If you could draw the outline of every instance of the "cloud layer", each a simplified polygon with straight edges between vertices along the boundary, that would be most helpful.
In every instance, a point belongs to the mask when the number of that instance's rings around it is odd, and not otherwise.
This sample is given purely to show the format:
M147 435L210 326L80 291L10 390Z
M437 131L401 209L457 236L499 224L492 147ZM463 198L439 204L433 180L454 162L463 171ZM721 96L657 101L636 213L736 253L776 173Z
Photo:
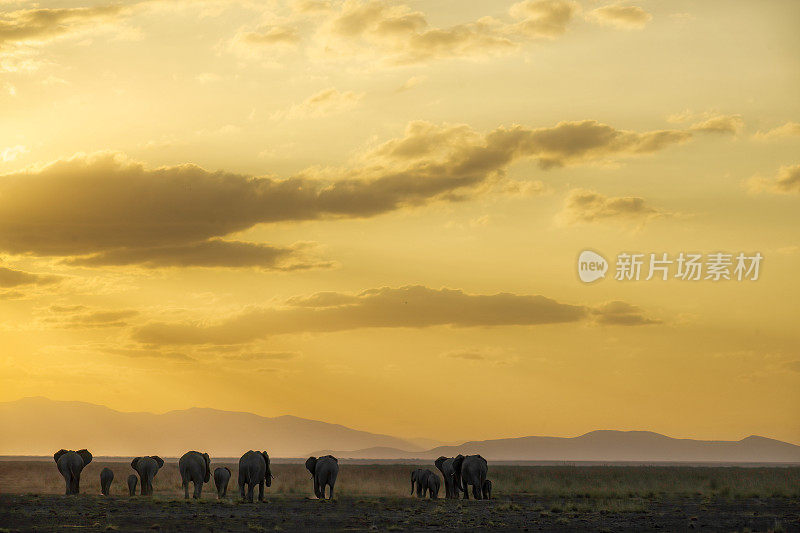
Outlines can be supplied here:
M30 285L49 285L57 282L61 279L59 276L38 274L10 268L0 267L0 288L9 288Z
M593 10L589 13L589 19L604 25L612 26L621 29L641 29L652 19L652 15L639 6L630 6L616 4L599 7Z
M340 2L294 2L292 14L273 25L238 32L231 41L232 49L248 55L260 49L291 45L303 47L309 56L335 60L362 57L387 65L408 65L450 58L479 58L513 53L527 43L558 38L565 34L581 10L579 3L569 0L523 0L512 5L502 17L485 16L448 26L432 26L427 14L406 3L383 0L345 0ZM586 20L623 29L640 28L653 17L636 6L607 6L594 10Z
M774 178L765 178L757 176L747 181L746 185L749 190L754 193L763 192L769 192L779 194L796 194L800 193L800 164L796 165L789 165L781 167Z
M69 159L0 176L0 252L66 257L71 264L90 266L139 264L148 267L179 266L217 266L292 269L323 265L303 255L307 247L297 245L280 247L220 238L265 223L343 217L368 217L437 200L456 201L481 192L482 187L502 179L508 166L521 159L534 159L542 168L589 163L652 153L689 140L693 133L680 130L622 131L596 121L586 120L539 128L501 127L484 134L464 125L437 125L425 122L410 122L403 137L388 141L358 158L352 166L325 171L312 170L284 179L251 176L221 171L212 172L191 164L150 169L117 153L79 154Z
M609 197L588 189L572 189L568 194L565 200L563 209L559 215L559 219L567 224L612 221L628 222L632 221L642 223L656 217L666 215L665 211L649 206L642 197Z
M351 294L326 292L287 300L282 307L264 308L252 308L214 324L166 323L152 323L136 328L133 333L133 340L146 345L220 345L243 344L274 335L308 332L330 332L366 328L423 328L437 326L472 327L503 326L529 326L545 324L571 323L591 319L603 324L636 325L654 323L643 315L640 309L622 302L616 302L595 308L577 305L564 304L543 296L502 293L487 295L475 295L452 289L434 289L422 286L408 286L397 288L384 287Z

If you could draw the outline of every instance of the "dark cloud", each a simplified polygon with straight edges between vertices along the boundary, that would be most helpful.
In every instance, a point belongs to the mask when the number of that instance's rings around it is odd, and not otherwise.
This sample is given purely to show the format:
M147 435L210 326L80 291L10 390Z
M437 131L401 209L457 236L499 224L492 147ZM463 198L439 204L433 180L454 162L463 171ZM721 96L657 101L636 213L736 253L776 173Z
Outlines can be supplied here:
M135 248L118 248L86 256L67 259L66 264L91 267L104 266L138 265L146 268L179 267L197 266L202 267L225 267L238 268L255 267L276 270L299 270L332 267L332 263L304 259L304 251L308 246L277 247L256 243L215 239L181 245Z
M352 0L338 3L295 2L295 15L306 22L311 28L312 37L308 39L311 57L322 55L333 58L349 58L367 55L391 65L413 64L448 58L477 58L512 53L530 41L549 40L562 36L580 11L578 3L567 0L524 0L511 5L507 13L498 17L484 16L450 26L436 26L431 24L426 14L410 4L385 0ZM621 13L616 19L625 18L630 25L635 14ZM324 19L312 16L323 12L327 13ZM233 42L242 42L240 34Z
M640 307L621 301L611 301L591 309L591 313L598 324L603 325L611 325L632 326L656 324L662 323L659 320L648 318Z
M755 177L748 180L747 186L751 192L768 192L780 194L795 194L800 193L800 164L796 165L790 165L781 167L774 178L769 178Z
M48 307L46 315L41 319L45 324L71 329L121 327L128 326L128 319L138 316L138 311L130 309L113 310L97 309L81 305L63 306L59 304Z
M62 279L58 276L37 274L4 267L0 267L0 288L6 288L17 287L27 285L47 285L56 283Z
M622 29L641 29L652 19L652 15L639 6L629 6L616 4L596 8L589 13L589 18L599 23L616 27Z
M70 33L102 20L110 20L121 14L127 8L120 4L110 4L91 7L61 8L42 8L18 10L4 13L0 13L0 49L13 44L35 42L44 42Z
M574 2L559 0L527 0L513 5L510 10L511 15L521 21L512 26L514 32L529 38L557 38L566 32L567 27L579 10L578 5Z
M743 129L744 125L743 118L739 115L716 115L691 125L689 130L700 132L709 133L732 134L737 134Z
M108 345L104 345L97 348L100 351L107 354L116 355L132 358L144 358L165 359L180 362L195 362L195 359L183 353L170 350L162 350L143 348L139 346L127 347L112 346Z
M482 192L481 186L502 179L508 166L521 159L534 159L544 168L648 154L688 140L692 134L686 131L666 130L637 133L590 121L563 122L549 128L501 127L483 135L467 126L439 126L424 122L411 122L402 138L391 140L359 158L358 164L329 177L312 170L284 179L251 176L221 171L212 172L191 164L151 169L114 152L83 155L0 176L0 251L64 257L79 265L212 266L259 266L263 268L305 268L325 265L302 256L302 246L285 247L218 239L263 223L345 217L368 217L437 200L455 201Z
M596 192L584 189L572 189L568 194L565 200L564 207L559 215L560 219L567 223L615 221L632 221L643 222L659 216L664 216L667 212L649 206L643 198L637 197L608 197Z
M481 351L475 350L458 350L445 353L444 356L448 358L462 359L469 361L483 361L488 359L487 354Z
M639 315L641 324L652 323L643 317L639 309L620 302L595 308L577 305L564 304L543 296L502 293L487 295L475 295L452 289L434 289L421 286L371 289L353 295L325 293L287 300L283 306L270 308L252 308L215 324L167 323L149 323L133 330L133 340L151 345L212 344L226 345L246 343L273 335L307 332L331 332L365 328L423 328L437 326L470 327L513 326L526 326L577 322L593 318L604 324L634 324L633 317Z
M299 353L295 352L243 352L238 354L227 355L225 359L243 361L260 361L264 360L279 361L287 361L299 357Z

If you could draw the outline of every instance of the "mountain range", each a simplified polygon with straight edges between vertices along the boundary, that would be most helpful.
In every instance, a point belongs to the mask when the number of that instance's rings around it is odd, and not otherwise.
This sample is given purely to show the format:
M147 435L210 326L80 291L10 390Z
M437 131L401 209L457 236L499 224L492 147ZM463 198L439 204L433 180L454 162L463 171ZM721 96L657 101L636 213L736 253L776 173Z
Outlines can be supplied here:
M90 403L57 401L36 397L0 403L0 455L49 455L61 448L88 448L97 456L133 456L145 453L175 457L190 449L204 450L217 457L237 457L250 448L267 449L273 457L301 457L331 453L341 458L386 460L397 459L429 460L441 456L478 453L493 461L692 462L763 463L800 463L800 446L760 436L751 436L738 441L711 441L673 438L649 431L594 431L572 438L531 436L467 442L458 445L427 447L437 441L422 438L408 439L356 430L340 425L291 416L265 417L249 413L200 408L170 411L166 413L122 412Z

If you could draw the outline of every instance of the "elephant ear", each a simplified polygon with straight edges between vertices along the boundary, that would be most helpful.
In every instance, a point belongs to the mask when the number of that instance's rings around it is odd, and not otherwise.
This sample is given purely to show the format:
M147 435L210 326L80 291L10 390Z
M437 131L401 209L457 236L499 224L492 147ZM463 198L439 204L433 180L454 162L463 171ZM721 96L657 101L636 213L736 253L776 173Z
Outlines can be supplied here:
M210 458L208 454L207 453L203 453L202 455L204 459L205 463L205 470L204 481L209 483L211 474L210 463Z
M229 468L227 467L223 467L225 471L226 470L230 475L231 472Z
M315 472L316 462L317 464L317 458L313 456L311 456L306 460L305 465L306 468L312 475L313 476Z
M158 456L151 456L151 458L155 460L157 462L159 469L164 466L164 460Z
M454 458L453 463L454 470L459 476L461 473L462 464L464 460L464 456L460 454Z
M69 452L68 451L64 449L62 449L60 450L54 454L54 460L57 464L59 459L59 458L65 454Z
M438 469L443 472L443 464L446 459L447 461L447 457L441 456L437 459L436 459L434 463L437 468Z
M93 458L91 453L87 450L86 449L82 449L76 452L78 453L76 454L80 455L83 460L84 466L89 465L87 464L91 463Z
M137 466L142 457L135 457L131 462L131 467L135 470L137 470Z

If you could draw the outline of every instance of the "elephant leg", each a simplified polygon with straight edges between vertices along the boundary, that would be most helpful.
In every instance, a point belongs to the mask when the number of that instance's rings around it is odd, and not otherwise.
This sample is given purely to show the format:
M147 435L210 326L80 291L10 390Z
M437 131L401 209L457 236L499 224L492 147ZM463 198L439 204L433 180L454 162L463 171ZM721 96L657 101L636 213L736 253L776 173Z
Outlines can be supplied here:
M462 486L463 484L462 490L464 494L464 499L468 500L469 498L468 486L467 482L462 480Z
M240 477L239 482L239 486L240 496L241 500L245 501L245 484Z
M319 483L315 475L314 480L314 482L313 480L314 485L313 487L315 496L320 499L320 490Z
M332 500L334 495L334 486L333 484L329 484L330 489L329 490L329 498L327 498ZM324 495L323 493L323 497L324 499Z
M194 491L193 498L196 499L200 499L202 495L202 482L194 482Z
M252 483L248 483L247 496L247 501L251 503L254 501L254 493L255 485Z
M189 484L188 480L184 480L182 483L184 490L185 495L185 499L189 499L189 487L188 489Z
M264 501L264 488L265 482L262 478L258 485L259 491L258 497L260 503Z
M480 489L479 491L479 486L476 484L474 484L472 489L474 498L478 500L482 499L482 494Z
M225 498L227 494L227 484L226 484L223 489L222 497Z
M78 474L73 475L73 494L79 494L80 490L80 473L76 473Z

